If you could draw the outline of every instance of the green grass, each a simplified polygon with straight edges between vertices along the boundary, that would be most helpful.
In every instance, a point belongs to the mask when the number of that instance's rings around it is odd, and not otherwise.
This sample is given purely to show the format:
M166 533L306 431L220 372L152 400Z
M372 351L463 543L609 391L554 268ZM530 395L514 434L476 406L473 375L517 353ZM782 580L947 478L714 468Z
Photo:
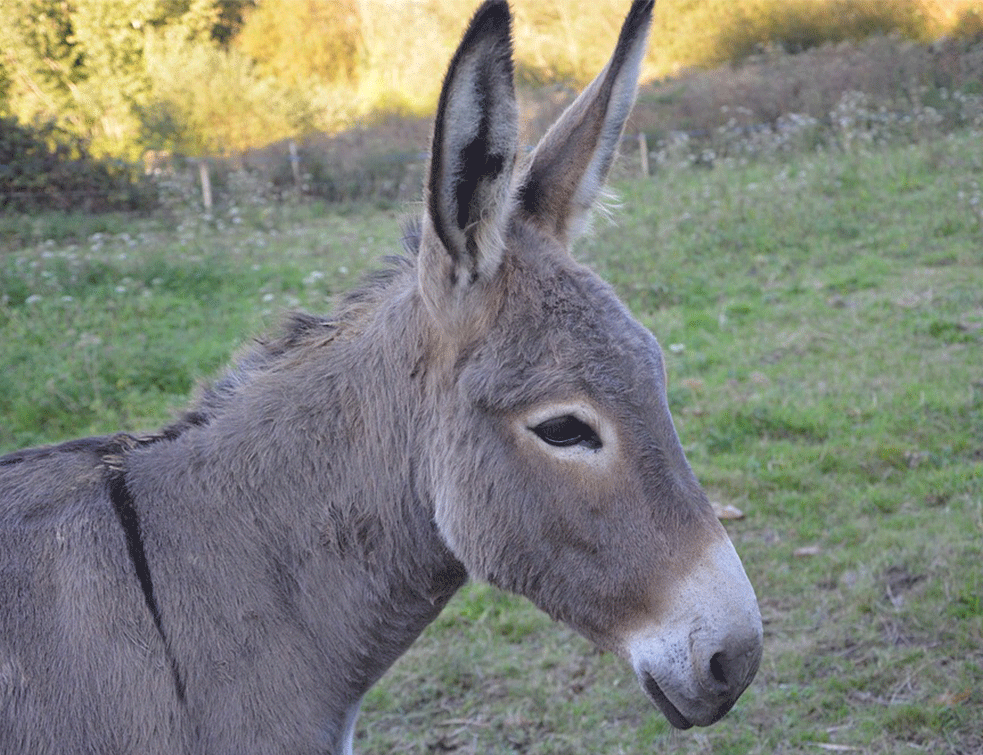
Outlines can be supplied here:
M52 230L51 239L26 245L16 235L0 253L0 446L8 449L76 435L142 429L156 425L182 406L197 383L215 374L238 345L273 325L283 310L300 307L329 310L331 295L345 289L399 239L395 214L355 208L345 212L279 207L236 224L216 220L190 219L178 224L162 220L111 219L97 227L114 229L89 233L93 224L80 223L83 234L68 234L62 216L33 218L35 235L47 224Z
M807 154L747 164L721 162L712 170L670 170L619 186L625 208L614 227L602 223L576 253L599 270L664 345L670 378L669 398L684 447L711 498L739 506L747 518L726 523L760 599L765 625L765 655L756 681L731 713L713 728L674 733L644 699L629 669L519 599L479 584L466 587L366 699L355 745L362 753L816 753L831 748L863 753L983 752L983 216L980 203L983 165L979 134L963 133L929 144L875 148L853 154ZM198 380L211 375L248 336L271 326L280 310L296 306L319 309L400 242L396 211L283 207L259 211L239 222L112 219L103 231L74 235L55 219L50 242L38 217L0 252L0 444L3 450L88 433L152 427L166 421Z

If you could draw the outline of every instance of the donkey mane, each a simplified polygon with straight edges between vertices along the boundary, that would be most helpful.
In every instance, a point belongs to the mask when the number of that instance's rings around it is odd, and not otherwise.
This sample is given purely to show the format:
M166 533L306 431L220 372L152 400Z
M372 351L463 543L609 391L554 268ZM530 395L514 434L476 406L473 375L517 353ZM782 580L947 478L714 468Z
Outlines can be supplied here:
M189 428L207 425L228 407L241 387L271 372L299 351L312 347L323 347L358 330L365 317L376 310L385 295L402 275L415 270L421 237L421 224L419 218L406 218L401 223L404 254L383 256L380 267L365 274L358 285L340 295L332 314L314 315L301 311L292 311L283 316L281 323L268 335L256 337L250 345L244 348L222 375L210 382L202 384L188 409L175 421L156 433L138 436L143 443L154 440L175 438Z
M0 457L0 467L63 453L87 452L93 455L99 465L113 470L125 452L161 441L174 440L192 428L206 426L229 407L242 387L276 370L278 366L306 348L323 347L356 330L367 315L372 313L402 274L415 271L421 236L421 224L418 218L408 218L402 221L404 254L384 256L380 267L365 274L359 285L347 291L338 299L334 312L323 317L300 311L289 312L269 335L256 337L251 344L243 349L222 374L211 382L202 383L190 404L175 420L156 431L134 433L120 432L105 436L76 439L37 448L23 449Z

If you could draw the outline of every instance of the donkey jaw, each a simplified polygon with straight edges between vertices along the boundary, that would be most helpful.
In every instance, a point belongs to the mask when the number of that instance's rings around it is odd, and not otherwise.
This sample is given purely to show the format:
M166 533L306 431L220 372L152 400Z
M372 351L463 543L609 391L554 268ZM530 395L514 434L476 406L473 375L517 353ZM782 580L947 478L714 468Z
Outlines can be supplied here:
M711 547L694 570L676 583L672 613L630 634L625 644L626 653L647 696L676 729L713 725L728 712L756 675L762 652L762 624L755 594L730 541L725 537Z

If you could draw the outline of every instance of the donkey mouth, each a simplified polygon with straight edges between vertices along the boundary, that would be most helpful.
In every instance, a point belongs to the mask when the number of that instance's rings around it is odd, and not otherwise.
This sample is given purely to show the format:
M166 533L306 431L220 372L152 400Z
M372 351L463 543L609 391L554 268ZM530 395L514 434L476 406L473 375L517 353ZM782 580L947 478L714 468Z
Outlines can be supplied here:
M670 701L650 673L645 672L640 678L643 688L651 700L662 713L671 725L677 729L684 730L694 726Z

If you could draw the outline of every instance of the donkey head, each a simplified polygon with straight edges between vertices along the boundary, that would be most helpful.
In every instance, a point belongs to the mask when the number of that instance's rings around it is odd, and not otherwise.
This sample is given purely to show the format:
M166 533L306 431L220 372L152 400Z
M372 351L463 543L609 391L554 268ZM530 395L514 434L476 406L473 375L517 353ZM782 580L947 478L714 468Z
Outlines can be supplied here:
M572 258L569 249L602 189L634 98L653 2L635 0L609 63L525 160L517 160L517 109L514 95L509 10L504 0L487 0L475 15L446 75L435 125L418 267L418 293L432 342L428 385L437 425L432 428L427 474L439 532L471 575L528 597L546 612L629 660L646 692L674 726L708 725L723 716L754 677L762 650L762 627L755 595L738 557L685 459L667 404L663 357L656 339L634 319L606 284Z

